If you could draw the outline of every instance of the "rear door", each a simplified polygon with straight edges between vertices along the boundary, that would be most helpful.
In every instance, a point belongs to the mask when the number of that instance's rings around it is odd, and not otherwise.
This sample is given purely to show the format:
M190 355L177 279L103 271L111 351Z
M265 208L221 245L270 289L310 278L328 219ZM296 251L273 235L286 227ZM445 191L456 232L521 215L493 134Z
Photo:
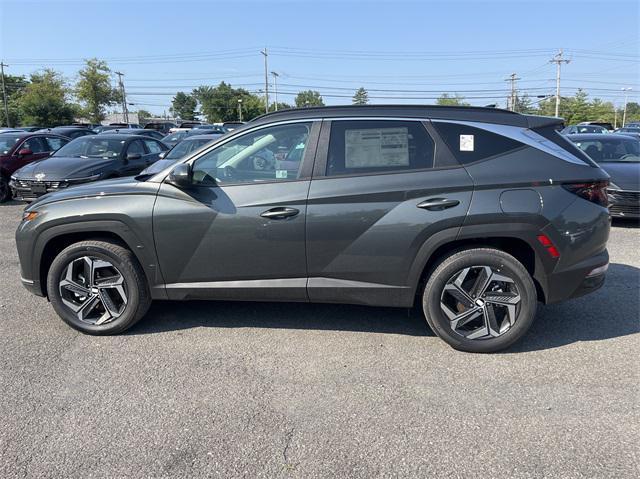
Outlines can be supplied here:
M159 158L160 153L167 150L167 147L154 139L146 138L142 140L145 145L147 153L144 155L144 159L146 166L148 166L156 162Z
M472 196L472 180L463 168L459 166L445 145L441 144L430 123L417 120L371 119L335 119L323 123L308 201L307 218L307 257L309 273L308 292L311 301L342 302L403 306L412 304L415 286L414 264L424 243L455 239L462 224Z

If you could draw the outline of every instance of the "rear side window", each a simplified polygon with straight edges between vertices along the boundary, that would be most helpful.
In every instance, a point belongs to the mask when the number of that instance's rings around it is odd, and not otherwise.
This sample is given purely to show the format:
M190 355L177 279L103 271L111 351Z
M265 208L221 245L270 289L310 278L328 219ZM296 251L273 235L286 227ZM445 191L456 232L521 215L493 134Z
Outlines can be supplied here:
M370 173L415 170L432 168L434 161L434 142L422 124L416 121L366 120L333 121L331 126L326 176L369 174Z
M69 141L62 138L56 137L46 137L46 141L48 145L49 150L51 151L55 151L57 150L67 143Z
M481 129L470 126L460 124L441 122L432 122L435 128L460 163L467 164L479 161L499 155L505 154L525 146L524 144L510 138Z
M150 153L159 153L163 151L164 151L161 145L157 142L153 140L144 140L145 143Z

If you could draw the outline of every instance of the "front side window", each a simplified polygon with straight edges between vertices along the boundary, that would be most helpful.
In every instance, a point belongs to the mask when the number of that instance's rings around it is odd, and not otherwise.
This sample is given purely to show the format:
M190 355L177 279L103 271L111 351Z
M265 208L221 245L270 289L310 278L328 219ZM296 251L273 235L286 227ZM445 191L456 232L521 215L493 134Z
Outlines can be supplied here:
M46 146L40 137L35 137L25 140L20 149L26 149L31 150L31 152L35 154L42 153L49 151L47 145Z
M331 127L326 175L330 176L343 175L354 175L371 173L426 169L433 167L434 155L434 142L422 124L416 121L370 120L349 120L347 121L333 121Z
M296 180L299 176L303 157L307 147L311 123L296 123L287 125L269 127L245 134L226 143L214 149L194 162L193 169L193 178L194 184L207 185L217 183L225 184L236 183L251 183Z
M466 125L454 123L440 122L434 122L433 124L439 134L443 139L451 151L462 164L467 164L493 157L506 154L525 146L523 143L504 136L481 129Z

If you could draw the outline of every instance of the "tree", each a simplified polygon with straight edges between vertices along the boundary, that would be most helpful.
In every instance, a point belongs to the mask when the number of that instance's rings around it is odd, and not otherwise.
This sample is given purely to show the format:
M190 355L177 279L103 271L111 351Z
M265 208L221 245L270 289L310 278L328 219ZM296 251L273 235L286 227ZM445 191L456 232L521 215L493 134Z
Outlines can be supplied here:
M0 126L4 125L5 126L10 125L14 127L20 124L20 111L15 102L28 83L27 79L23 76L14 76L5 74L5 87L7 95L7 99L9 115L9 123L6 122L4 105L2 104L3 100L0 103Z
M217 87L205 86L201 86L193 90L192 94L201 105L200 109L210 123L238 120L238 100L242 100L243 120L248 120L260 114L264 113L264 101L242 88L235 89L230 85L222 81ZM262 105L261 109L257 107L260 103Z
M319 92L312 90L300 91L295 98L295 103L297 107L320 106L324 106L324 103L322 97Z
M83 113L92 123L100 123L105 117L105 108L120 100L120 95L118 91L111 86L110 77L110 70L105 62L95 58L87 60L85 67L78 72L79 79L76 85L76 96L84 105Z
M469 106L469 103L464 102L464 97L454 93L454 96L450 96L448 93L444 93L437 99L436 103L437 105L452 106Z
M516 93L515 102L515 106L514 111L523 114L532 114L536 111L532 104L531 100L528 94L526 93L521 96Z
M153 115L149 112L143 109L139 109L137 112L139 125L140 124L145 124L149 119L153 117Z
M368 92L362 87L360 87L355 93L352 99L352 103L356 105L363 105L368 104L369 101L368 96Z
M46 68L42 73L35 73L30 76L30 82L18 98L16 103L22 117L22 122L26 124L48 126L55 126L72 123L75 115L81 110L78 106L68 102L69 91L62 77L56 72Z
M171 111L173 115L183 120L194 120L196 115L197 101L194 96L180 91L173 97Z

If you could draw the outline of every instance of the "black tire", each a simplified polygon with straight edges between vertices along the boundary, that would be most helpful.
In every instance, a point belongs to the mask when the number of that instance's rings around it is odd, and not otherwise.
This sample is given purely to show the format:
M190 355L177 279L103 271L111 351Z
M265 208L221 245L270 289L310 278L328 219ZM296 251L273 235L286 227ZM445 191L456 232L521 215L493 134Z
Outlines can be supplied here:
M151 298L145 274L137 259L131 251L117 244L107 241L88 240L76 243L66 248L58 254L52 263L47 276L47 290L49 299L56 313L70 326L84 333L94 335L109 335L121 333L131 327L145 315L151 305ZM122 307L122 312L114 319L104 324L90 324L78 318L71 308L66 305L60 292L60 283L70 264L83 257L88 257L107 262L114 266L123 279L123 287L126 292L127 301Z
M9 181L4 175L0 175L0 202L5 202L11 199L12 198L12 194L11 189L9 185Z
M489 353L505 349L520 339L530 327L535 317L537 304L537 292L533 281L528 271L516 258L500 250L489 248L476 248L461 251L443 259L428 278L423 294L423 310L427 321L433 332L455 349L466 352ZM512 280L520 299L512 325L497 337L490 336L480 339L470 339L453 329L452 322L443 309L441 302L446 285L458 274L467 268L479 268L487 266ZM483 321L484 315L475 321ZM476 301L483 302L479 297Z

